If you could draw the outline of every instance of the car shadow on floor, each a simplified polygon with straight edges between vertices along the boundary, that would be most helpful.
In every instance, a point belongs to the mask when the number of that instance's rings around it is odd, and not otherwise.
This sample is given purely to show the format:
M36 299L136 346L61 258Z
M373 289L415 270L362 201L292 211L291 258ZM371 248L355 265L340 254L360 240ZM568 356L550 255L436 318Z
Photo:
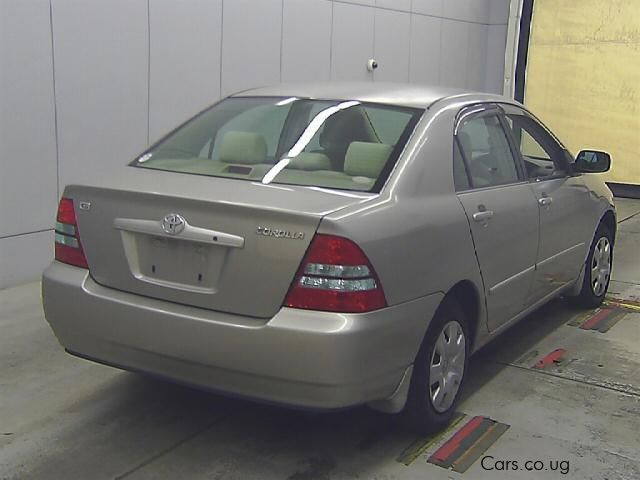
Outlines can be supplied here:
M528 354L545 338L567 324L574 317L581 314L586 314L588 310L578 308L570 304L563 298L558 298L548 303L518 322L481 349L470 358L466 382L461 395L461 401L465 400L478 390L488 383L503 370Z

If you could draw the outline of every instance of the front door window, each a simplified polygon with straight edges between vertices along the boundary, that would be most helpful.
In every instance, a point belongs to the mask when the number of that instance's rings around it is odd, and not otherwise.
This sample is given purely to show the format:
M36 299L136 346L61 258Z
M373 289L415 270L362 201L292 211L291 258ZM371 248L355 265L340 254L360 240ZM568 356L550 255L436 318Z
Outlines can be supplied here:
M507 122L511 129L517 147L521 153L528 178L539 180L567 175L567 153L553 138L545 129L529 116L514 114L506 114Z

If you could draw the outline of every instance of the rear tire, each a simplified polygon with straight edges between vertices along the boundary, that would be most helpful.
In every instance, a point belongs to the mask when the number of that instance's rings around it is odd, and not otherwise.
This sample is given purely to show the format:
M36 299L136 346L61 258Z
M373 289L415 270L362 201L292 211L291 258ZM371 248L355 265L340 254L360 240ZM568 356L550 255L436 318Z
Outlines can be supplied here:
M598 228L595 235L584 267L585 271L583 280L580 292L577 296L569 297L570 302L581 307L588 308L595 308L601 305L607 292L610 280L613 255L613 241L611 232L607 226L601 223Z
M468 322L462 309L452 297L446 297L438 309L424 338L415 361L407 402L403 413L405 422L408 427L421 433L429 433L441 430L447 427L453 418L467 369L469 348Z

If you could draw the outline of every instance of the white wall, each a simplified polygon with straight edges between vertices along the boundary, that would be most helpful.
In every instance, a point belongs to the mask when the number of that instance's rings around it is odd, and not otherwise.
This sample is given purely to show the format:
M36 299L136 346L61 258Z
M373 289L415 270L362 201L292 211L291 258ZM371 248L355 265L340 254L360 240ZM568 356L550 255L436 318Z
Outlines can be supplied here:
M52 257L53 225L57 199L66 184L104 175L111 167L124 164L153 140L220 97L237 90L284 81L327 80L396 81L441 84L502 93L509 0L55 0L0 0L0 219L0 288L35 279ZM366 70L366 61L374 56L381 66L373 75Z

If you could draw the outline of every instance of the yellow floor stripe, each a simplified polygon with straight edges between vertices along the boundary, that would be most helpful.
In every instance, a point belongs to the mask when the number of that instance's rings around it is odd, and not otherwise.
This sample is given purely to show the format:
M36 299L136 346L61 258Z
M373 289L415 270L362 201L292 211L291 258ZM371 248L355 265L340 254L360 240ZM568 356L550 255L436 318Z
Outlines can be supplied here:
M635 302L633 303L621 299L613 298L607 298L604 302L608 305L620 307L625 308L631 310L640 312L640 303L636 304Z

